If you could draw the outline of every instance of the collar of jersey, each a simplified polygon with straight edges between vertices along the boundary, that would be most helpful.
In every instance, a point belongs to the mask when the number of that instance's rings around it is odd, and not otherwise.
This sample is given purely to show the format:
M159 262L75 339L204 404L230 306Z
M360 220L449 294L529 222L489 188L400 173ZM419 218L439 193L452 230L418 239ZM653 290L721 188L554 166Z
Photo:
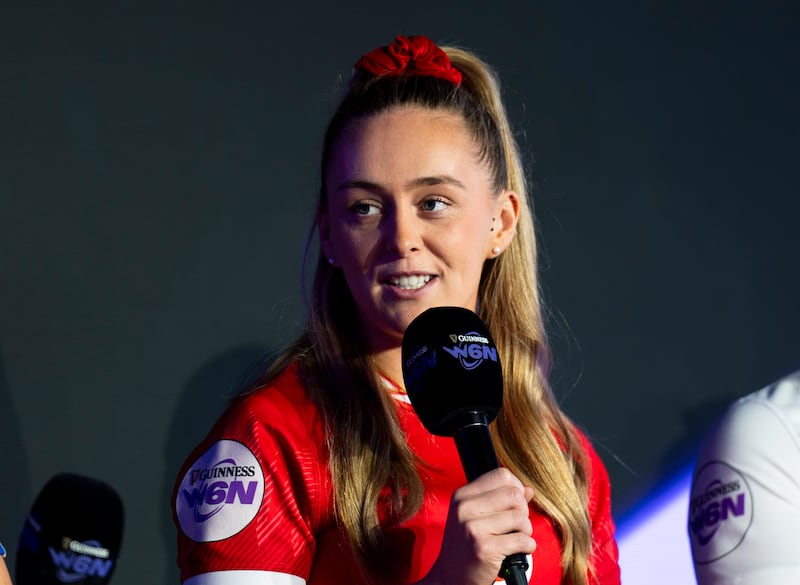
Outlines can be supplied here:
M410 404L410 400L404 388L393 380L386 374L382 371L378 370L378 373L385 389L389 391L392 397L401 402L408 403Z

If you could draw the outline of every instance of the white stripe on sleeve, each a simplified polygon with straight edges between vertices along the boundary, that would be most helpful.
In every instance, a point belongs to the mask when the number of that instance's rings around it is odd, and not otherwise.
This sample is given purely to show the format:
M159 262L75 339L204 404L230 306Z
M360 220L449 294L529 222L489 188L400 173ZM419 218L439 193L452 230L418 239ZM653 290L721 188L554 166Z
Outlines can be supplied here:
M305 585L305 580L295 575L277 572L267 571L241 570L236 570L232 571L220 571L201 574L190 578L183 582L183 585Z

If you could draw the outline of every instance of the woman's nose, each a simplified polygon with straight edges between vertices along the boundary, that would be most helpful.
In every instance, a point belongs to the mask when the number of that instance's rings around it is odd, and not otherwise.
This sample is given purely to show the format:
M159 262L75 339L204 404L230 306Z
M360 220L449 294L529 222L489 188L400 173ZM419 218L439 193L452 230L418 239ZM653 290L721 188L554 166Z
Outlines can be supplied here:
M404 256L421 248L421 231L420 220L412 210L394 209L391 213L387 214L384 219L384 236L387 249L404 257Z

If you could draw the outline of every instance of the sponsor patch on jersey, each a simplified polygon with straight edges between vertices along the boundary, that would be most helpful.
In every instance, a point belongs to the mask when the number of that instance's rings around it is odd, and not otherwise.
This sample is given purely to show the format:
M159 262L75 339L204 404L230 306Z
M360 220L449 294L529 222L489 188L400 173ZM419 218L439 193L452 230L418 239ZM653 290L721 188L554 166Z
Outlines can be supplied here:
M689 514L689 530L694 560L697 564L706 564L723 557L737 548L744 539L752 521L753 511L752 495L748 483L742 474L732 466L722 462L713 461L706 464L696 472L691 492Z
M244 444L231 440L220 440L214 444L190 467L180 483L176 499L176 513L181 529L187 537L197 542L213 542L229 538L244 529L255 517L262 503L264 492L264 477L262 469L253 453Z

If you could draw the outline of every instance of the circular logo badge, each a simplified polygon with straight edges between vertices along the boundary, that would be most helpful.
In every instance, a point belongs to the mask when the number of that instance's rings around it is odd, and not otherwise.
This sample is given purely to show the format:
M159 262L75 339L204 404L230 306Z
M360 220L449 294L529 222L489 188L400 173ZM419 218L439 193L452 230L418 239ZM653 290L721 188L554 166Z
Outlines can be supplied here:
M753 512L752 494L745 478L738 470L723 462L713 461L706 464L696 472L692 488L689 513L689 531L693 556L696 563L703 564L714 561L728 554L739 546L743 540L752 522Z
M210 447L188 470L180 484L176 498L176 513L181 529L188 538L198 542L212 542L229 538L244 529L255 517L262 503L264 491L264 478L262 469L253 453L244 445L234 440L220 440Z

